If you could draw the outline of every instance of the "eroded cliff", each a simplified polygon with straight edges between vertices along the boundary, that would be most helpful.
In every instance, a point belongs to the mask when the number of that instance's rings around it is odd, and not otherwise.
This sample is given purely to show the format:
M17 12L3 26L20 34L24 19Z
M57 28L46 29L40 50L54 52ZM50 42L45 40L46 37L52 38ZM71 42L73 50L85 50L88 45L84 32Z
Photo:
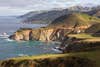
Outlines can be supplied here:
M58 41L63 39L64 35L67 35L65 34L69 31L67 29L53 28L46 28L32 29L27 29L23 28L25 29L20 29L14 33L14 34L9 37L10 38L18 41L21 40L27 40L25 41L30 40L34 40L47 41Z

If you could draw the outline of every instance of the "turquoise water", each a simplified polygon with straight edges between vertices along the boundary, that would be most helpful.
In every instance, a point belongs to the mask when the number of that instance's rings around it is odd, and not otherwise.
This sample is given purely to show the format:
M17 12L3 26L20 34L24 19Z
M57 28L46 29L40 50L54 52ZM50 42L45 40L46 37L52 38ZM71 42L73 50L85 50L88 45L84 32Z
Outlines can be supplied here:
M54 51L52 51L52 47L56 46L53 44L55 43L50 43L35 41L25 41L27 42L23 41L18 42L16 41L11 41L4 38L0 38L0 60L3 59L7 59L8 58L20 56L25 55L34 55L43 54L50 53L54 53Z
M8 18L10 17L6 18L0 18L0 60L4 59L8 59L9 58L21 56L28 55L36 55L50 53L55 53L52 49L52 47L56 46L53 44L55 43L49 43L37 41L21 41L19 42L8 39L8 37L6 37L2 36L2 33L5 32L10 35L14 33L12 32L14 32L21 27L23 27L23 24L20 23L19 20L18 20L14 18ZM30 24L25 24L24 27L28 27L35 28L33 27L38 27L41 25L32 24L28 25Z

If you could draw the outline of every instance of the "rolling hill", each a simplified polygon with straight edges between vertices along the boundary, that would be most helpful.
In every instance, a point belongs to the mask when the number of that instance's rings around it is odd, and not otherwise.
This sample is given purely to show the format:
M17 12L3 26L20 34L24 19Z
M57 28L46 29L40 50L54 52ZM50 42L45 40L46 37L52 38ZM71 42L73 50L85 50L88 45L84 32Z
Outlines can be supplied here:
M51 26L52 25L56 26L54 25L66 26L64 27L72 26L76 26L74 25L81 26L87 26L91 25L95 23L99 23L100 19L86 14L82 13L70 13L72 14L62 16L54 20L50 25Z
M100 33L100 23L98 23L93 25L85 31L88 33Z
M19 17L20 18L22 19L22 22L27 23L31 22L32 23L40 23L49 24L50 23L57 18L63 15L65 15L69 13L67 9L61 9L59 10L54 10L46 11L34 12L30 12L24 15Z

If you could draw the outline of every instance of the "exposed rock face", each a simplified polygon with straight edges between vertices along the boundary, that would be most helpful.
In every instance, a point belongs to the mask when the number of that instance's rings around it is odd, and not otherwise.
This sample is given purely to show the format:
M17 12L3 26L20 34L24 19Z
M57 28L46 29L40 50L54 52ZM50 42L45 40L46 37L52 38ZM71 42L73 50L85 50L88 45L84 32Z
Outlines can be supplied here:
M9 37L11 39L17 40L17 41L21 40L25 40L25 41L29 40L33 40L46 41L62 41L64 39L65 35L72 33L76 34L81 33L82 33L90 26L75 26L75 25L71 27L60 27L62 26L58 27L60 26L54 27L49 27L34 29L25 29L27 28L20 29L14 33L14 34Z
M54 30L55 29L35 29L31 31L30 35L29 39L30 37L30 40L35 40L46 41L50 41L51 40L50 37Z
M34 40L47 41L58 41L63 39L64 35L68 32L67 29L61 29L47 28L41 28L37 29L21 29L19 30L9 37L10 38L18 41L21 40Z
M10 38L18 41L21 40L29 40L29 34L31 30L21 30L23 31L18 31L14 33L14 34L10 36Z

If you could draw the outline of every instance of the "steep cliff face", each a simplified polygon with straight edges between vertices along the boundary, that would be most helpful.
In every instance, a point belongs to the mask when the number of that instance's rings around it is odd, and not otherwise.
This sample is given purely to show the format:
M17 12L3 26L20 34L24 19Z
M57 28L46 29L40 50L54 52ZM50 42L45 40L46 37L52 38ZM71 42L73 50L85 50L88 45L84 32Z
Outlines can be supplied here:
M21 29L17 31L12 35L8 38L10 38L18 41L21 40L34 40L47 41L58 41L62 40L64 36L68 31L67 29L62 29L56 28L58 29L54 28L40 28L38 29Z
M31 30L27 29L25 30L19 30L12 35L11 34L10 38L18 41L21 40L29 40L29 34Z
M35 29L31 30L31 31L29 35L30 40L35 40L46 41L50 41L51 40L50 37L54 30L55 29L48 29L42 28L44 29L40 28L42 29Z
M16 41L25 40L26 41L31 40L44 41L62 41L64 39L65 35L69 34L72 33L70 34L75 33L73 34L83 33L88 27L81 26L78 26L74 27L49 27L34 29L27 29L23 28L25 29L20 29L14 33L14 34L9 37L11 39L18 40Z

